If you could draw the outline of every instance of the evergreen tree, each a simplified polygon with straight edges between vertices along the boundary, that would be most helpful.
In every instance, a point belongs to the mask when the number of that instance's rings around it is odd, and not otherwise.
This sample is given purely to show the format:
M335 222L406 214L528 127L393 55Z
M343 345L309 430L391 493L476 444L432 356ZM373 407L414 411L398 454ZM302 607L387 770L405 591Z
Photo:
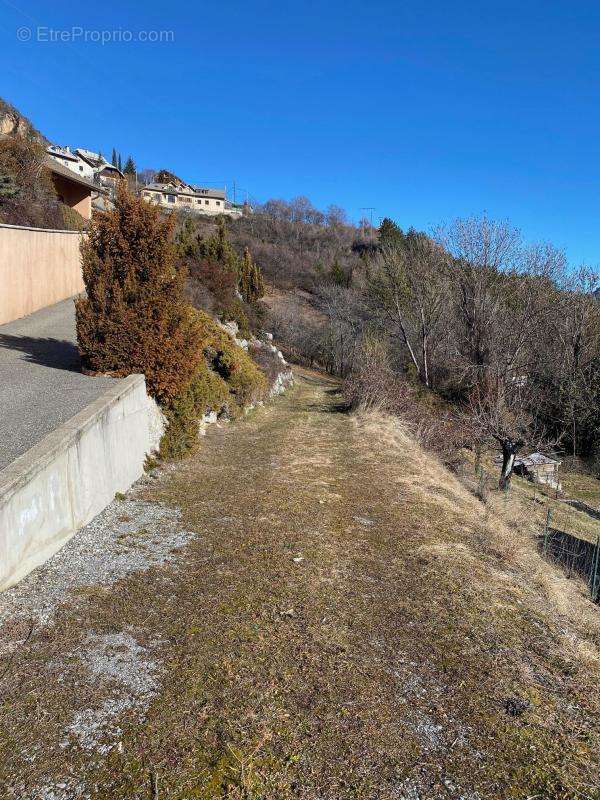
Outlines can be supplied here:
M125 165L124 170L124 174L131 175L135 176L136 172L136 167L134 162L131 156L129 156Z
M329 275L331 282L337 285L344 286L348 286L350 282L349 277L344 270L336 258L330 269Z
M0 198L10 199L16 196L19 192L19 188L16 184L13 177L7 174L0 174Z
M244 301L253 306L260 298L264 296L265 290L263 277L259 266L253 262L248 248L245 248L244 254L239 266L238 287Z
M379 229L379 243L381 247L399 247L403 245L405 240L405 237L401 228L391 219L386 217L382 222Z
M175 262L175 249L172 239L172 221L163 219L158 208L135 196L122 181L117 191L114 210L97 214L82 247L82 265L86 296L76 300L77 338L84 366L92 371L124 376L133 373L144 373L149 394L167 407L185 390L202 361L202 334L184 298L185 271L177 268Z
M119 171L122 171L122 164L121 155L119 152L118 157L118 167Z
M112 151L111 164L115 167L119 166L118 165L117 152L115 148L113 147Z

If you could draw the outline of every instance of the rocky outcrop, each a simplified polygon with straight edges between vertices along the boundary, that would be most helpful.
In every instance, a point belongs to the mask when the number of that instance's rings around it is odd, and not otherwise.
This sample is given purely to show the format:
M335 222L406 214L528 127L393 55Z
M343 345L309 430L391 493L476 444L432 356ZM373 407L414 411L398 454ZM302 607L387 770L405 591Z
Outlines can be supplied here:
M38 140L42 144L49 144L48 140L32 125L32 123L13 106L0 98L0 135Z

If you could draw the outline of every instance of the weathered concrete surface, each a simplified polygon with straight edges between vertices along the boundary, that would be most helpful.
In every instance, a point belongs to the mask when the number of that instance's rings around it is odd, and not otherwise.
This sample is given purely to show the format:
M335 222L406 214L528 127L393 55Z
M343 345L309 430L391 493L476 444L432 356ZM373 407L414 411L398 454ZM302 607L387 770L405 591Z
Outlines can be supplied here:
M145 456L157 442L151 440L153 407L146 394L143 375L133 375L114 383L103 395L50 434L0 472L0 591L13 585L58 550L73 534L107 506L117 492L124 492L142 475Z
M71 231L58 231L27 228L0 224L0 324L18 319L83 291L84 287L81 270L80 251L81 233Z
M0 470L5 467L56 428L97 398L109 387L117 382L111 378L84 376L80 370L80 361L76 341L74 304L70 299L60 303L24 318L0 327Z

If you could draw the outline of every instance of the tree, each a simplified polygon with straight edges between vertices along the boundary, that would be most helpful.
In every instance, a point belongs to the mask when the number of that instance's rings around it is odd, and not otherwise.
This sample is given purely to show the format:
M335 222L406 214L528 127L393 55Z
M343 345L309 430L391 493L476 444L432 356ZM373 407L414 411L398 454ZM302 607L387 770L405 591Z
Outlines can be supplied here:
M258 300L264 296L265 289L260 267L253 262L248 248L245 248L242 260L239 265L238 287L244 301L251 305L255 305Z
M76 300L77 337L83 364L90 371L122 376L138 372L145 374L149 394L168 407L189 384L203 358L201 336L192 313L183 296L185 272L176 268L171 219L163 219L158 209L129 192L124 181L118 187L114 210L98 213L94 218L87 238L82 245L83 275L87 296Z
M528 390L527 386L521 384L516 391L509 392L503 382L489 379L485 384L479 384L472 390L465 419L466 427L471 433L478 455L485 445L491 443L501 446L502 462L499 479L499 488L504 491L508 491L511 482L516 455L526 445L533 449L548 449L550 443L544 432L537 424L533 416L527 411L528 403L524 395Z
M388 328L400 340L418 379L426 386L431 386L431 357L442 341L442 321L445 301L448 293L447 270L447 260L444 252L423 234L412 233L408 238L393 228L391 223L385 236L381 254L371 273L369 285L370 294L377 311L387 323Z
M118 161L117 152L115 148L113 146L112 152L111 163L114 167L118 167Z
M381 248L393 248L402 247L404 243L404 235L401 229L394 221L387 217L382 220L382 221L378 231L378 240Z
M125 165L124 170L124 174L129 175L135 176L136 172L136 167L134 162L131 156L129 156Z
M118 157L118 167L119 171L122 171L122 162L121 155L119 152Z

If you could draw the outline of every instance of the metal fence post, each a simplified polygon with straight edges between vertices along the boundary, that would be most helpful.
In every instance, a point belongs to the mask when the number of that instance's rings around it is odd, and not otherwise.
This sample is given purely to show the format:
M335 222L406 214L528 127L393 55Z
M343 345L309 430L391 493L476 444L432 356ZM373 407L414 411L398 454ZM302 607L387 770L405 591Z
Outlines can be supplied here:
M598 572L600 564L600 536L598 536L590 573L591 576L590 581L590 593L592 601L595 602L597 598L597 592L596 592Z
M544 556L547 554L548 540L550 526L552 514L551 510L548 506L547 512L544 533L544 539L543 552Z

